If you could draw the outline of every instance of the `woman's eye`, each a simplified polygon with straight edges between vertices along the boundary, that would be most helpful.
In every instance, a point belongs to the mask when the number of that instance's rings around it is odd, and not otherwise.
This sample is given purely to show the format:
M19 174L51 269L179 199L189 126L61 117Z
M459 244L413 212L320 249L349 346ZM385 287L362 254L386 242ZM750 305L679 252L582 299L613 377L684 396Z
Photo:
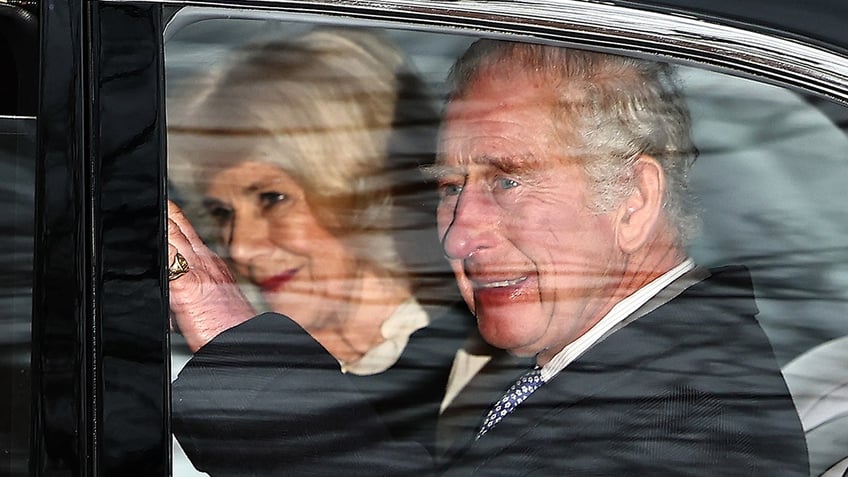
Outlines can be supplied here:
M235 213L234 209L229 204L217 199L208 197L203 199L202 204L203 209L206 215L214 221L219 227L223 227L227 224L232 221Z
M287 201L289 198L287 194L278 192L264 192L259 194L259 203L262 208L267 208L272 207L277 204Z
M228 222L232 218L233 212L232 210L224 207L212 207L207 209L210 216L219 224L223 224Z

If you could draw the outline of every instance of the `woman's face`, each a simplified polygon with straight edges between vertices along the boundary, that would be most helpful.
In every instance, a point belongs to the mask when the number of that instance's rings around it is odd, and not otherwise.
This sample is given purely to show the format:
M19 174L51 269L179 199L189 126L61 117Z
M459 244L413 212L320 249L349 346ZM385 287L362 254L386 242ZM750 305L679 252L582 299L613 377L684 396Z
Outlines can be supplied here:
M245 161L216 173L210 181L203 204L219 226L219 237L237 272L259 287L272 310L289 315L308 330L323 327L344 305L344 295L357 288L357 262L350 250L320 223L305 199L304 189L291 176L277 166L259 161Z

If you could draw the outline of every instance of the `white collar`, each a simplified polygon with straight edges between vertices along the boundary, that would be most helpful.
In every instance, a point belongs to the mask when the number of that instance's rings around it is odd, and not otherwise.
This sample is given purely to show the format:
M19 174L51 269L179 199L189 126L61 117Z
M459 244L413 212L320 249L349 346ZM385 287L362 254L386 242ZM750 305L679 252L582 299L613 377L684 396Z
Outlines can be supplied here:
M357 361L350 363L340 363L342 372L357 375L371 375L378 374L392 367L398 360L402 354L408 342L410 336L416 331L427 326L429 322L428 314L415 298L411 297L399 306L381 325L381 333L384 340L379 344L369 350Z
M601 340L617 325L630 316L670 284L696 266L692 258L688 258L678 265L634 292L620 301L597 323L585 333L567 345L548 362L542 368L541 372L543 381L548 381L586 351Z

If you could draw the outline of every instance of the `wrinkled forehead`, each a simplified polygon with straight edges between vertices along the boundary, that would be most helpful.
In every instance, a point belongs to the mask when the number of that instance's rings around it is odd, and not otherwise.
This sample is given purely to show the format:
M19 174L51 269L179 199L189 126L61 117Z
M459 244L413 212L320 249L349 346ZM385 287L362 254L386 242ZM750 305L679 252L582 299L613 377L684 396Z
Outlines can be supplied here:
M462 96L453 98L446 107L446 114L440 130L437 162L442 165L453 164L478 164L491 163L499 166L507 162L521 163L522 168L534 163L539 164L562 154L563 148L561 137L554 122L553 112L556 102L550 90L534 89L516 89L521 83L510 86L509 81L498 81L498 85L483 84L480 89L470 90Z
M556 100L556 83L546 75L536 72L526 72L511 66L497 64L486 66L476 71L472 76L465 80L451 96L446 109L446 117L463 116L477 116L490 114L506 107L519 109L524 108L536 108L548 106Z

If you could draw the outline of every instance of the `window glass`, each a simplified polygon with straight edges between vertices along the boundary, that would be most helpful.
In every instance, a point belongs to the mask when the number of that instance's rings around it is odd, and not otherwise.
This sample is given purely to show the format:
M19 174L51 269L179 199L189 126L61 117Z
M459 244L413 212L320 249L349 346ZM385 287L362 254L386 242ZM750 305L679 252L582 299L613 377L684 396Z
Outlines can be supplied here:
M469 452L452 453L460 438L487 418L481 402L493 403L523 369L541 365L542 389L560 386L566 374L585 385L558 394L576 393L570 423L588 423L587 413L607 413L609 422L564 436L597 467L670 471L668 462L635 462L623 443L632 429L636 443L666 456L684 435L704 442L681 451L688 469L726 442L694 423L693 412L721 421L755 444L721 465L747 465L761 473L768 469L839 469L846 456L834 450L846 398L821 387L821 382L845 386L843 346L848 278L848 222L840 199L848 174L843 107L784 88L690 66L674 66L677 87L668 87L666 69L638 63L659 77L657 90L627 101L626 112L612 120L586 84L611 80L602 74L571 79L575 87L541 97L558 74L553 54L514 70L507 61L479 64L458 76L466 87L450 98L449 69L477 38L452 34L278 21L251 14L186 10L166 36L170 198L182 211L170 210L172 337L174 408L175 449L174 476L239 469L294 471L305 465L421 471L419 456L447 456L448 467L502 465L476 454L503 431L479 431ZM756 409L766 408L784 439L772 448L757 441L763 431ZM596 156L617 157L633 167L615 176L604 163L577 163ZM559 465L539 450L539 469L579 471L585 458ZM557 421L544 412L544 390L526 400L543 424ZM680 427L651 425L679 411ZM615 69L625 89L632 62ZM587 436L613 440L598 451ZM485 378L486 392L469 391ZM521 422L519 410L503 422ZM655 255L659 242L669 253Z
M0 212L0 234L3 244L0 248L0 327L0 475L28 476L32 394L31 389L32 309L35 167L35 116L37 107L38 35L37 3L20 4L5 2L0 5L0 86Z
M31 340L34 203L34 145L35 121L31 118L0 116L0 178L0 200L3 212L1 229L4 243L0 255L0 299L4 311L0 320L0 380L3 386L0 392L0 447L3 451L0 457L0 473L12 476L28 476L27 464L30 423L30 362Z

